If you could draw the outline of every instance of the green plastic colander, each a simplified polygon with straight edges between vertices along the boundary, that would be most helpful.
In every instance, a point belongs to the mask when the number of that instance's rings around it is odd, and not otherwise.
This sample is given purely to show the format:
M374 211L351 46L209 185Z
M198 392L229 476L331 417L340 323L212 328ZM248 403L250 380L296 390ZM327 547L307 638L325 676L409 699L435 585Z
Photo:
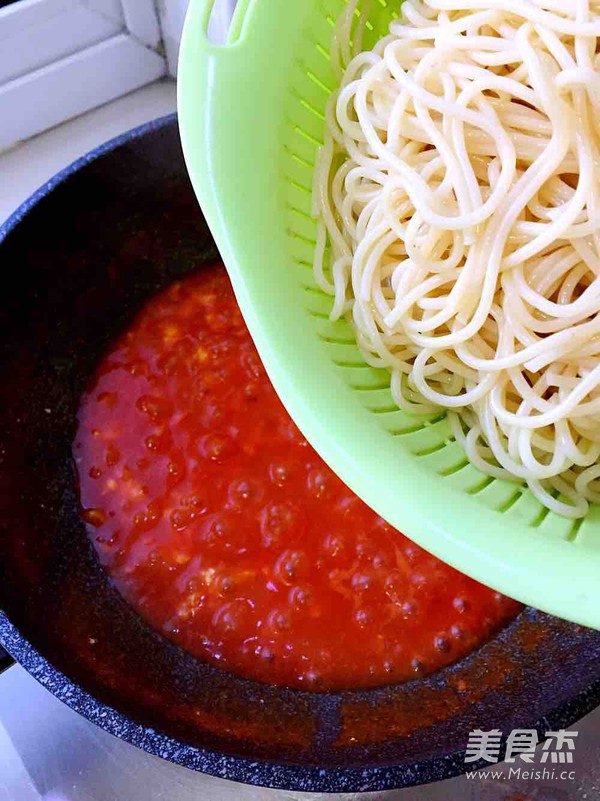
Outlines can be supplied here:
M568 520L546 510L527 489L484 475L469 464L444 415L415 417L397 410L391 397L389 373L365 365L348 321L329 322L331 300L315 286L311 268L316 229L311 213L311 190L316 150L323 137L325 103L335 83L328 55L334 22L343 8L344 0L241 0L238 4L225 45L210 43L207 31L213 0L191 0L182 41L179 72L179 116L184 153L195 190L230 275L240 307L276 390L305 436L348 486L389 522L432 553L476 579L523 602L580 623L600 628L600 510L595 506L583 521ZM399 0L375 0L367 32L367 47L383 36L399 8Z

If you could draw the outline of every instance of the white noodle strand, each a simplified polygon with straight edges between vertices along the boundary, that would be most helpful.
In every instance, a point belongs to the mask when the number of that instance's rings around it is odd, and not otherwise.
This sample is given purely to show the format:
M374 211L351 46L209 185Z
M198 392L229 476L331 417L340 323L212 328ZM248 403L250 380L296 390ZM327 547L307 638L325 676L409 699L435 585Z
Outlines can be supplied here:
M589 503L600 499L600 0L405 0L389 34L369 52L361 52L361 38L367 23L368 5L350 0L334 29L332 62L340 84L327 105L325 142L318 156L312 209L319 222L313 269L318 286L333 297L332 319L348 314L368 364L390 369L392 395L399 408L410 413L429 413L447 408L453 433L472 463L490 476L524 482L547 509L574 519L586 515Z

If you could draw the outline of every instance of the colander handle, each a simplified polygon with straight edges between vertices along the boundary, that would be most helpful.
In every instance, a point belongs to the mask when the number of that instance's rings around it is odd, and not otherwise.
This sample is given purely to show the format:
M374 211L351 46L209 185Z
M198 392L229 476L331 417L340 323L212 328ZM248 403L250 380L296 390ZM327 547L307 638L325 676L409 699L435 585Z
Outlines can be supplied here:
M209 40L208 29L215 0L190 0L181 39L177 85L179 125L184 156L197 196L202 199L202 208L222 256L226 260L231 233L222 224L222 214L215 179L224 170L228 179L232 178L227 154L252 147L241 134L245 125L262 125L277 106L283 91L284 69L277 69L277 59L272 57L269 43L278 32L277 17L283 12L300 18L304 0L238 0L225 43L219 44ZM268 143L263 145L275 151L276 141ZM248 152L248 164L254 163L253 152Z
M250 16L250 11L256 0L228 0L234 6L224 44L211 41L209 34L211 16L216 5L225 0L190 0L186 21L187 26L187 19L192 18L197 31L203 34L198 40L200 46L209 49L214 56L219 50L224 50L227 46L239 42L243 35L247 20Z

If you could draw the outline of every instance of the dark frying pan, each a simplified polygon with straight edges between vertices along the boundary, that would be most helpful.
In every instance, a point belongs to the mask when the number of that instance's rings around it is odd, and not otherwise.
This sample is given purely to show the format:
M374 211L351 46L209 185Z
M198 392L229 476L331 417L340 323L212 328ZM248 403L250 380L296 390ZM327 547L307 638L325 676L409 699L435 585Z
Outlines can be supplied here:
M190 187L180 151L175 117L168 117L124 135L79 161L44 187L0 229L0 255L5 277L3 307L0 312L0 522L0 637L7 650L50 691L90 720L139 747L184 766L234 780L298 790L351 791L396 788L445 778L463 772L467 734L473 729L537 728L539 733L567 726L600 701L600 634L530 610L474 655L430 678L376 691L314 695L241 680L197 661L150 629L121 599L99 567L79 516L70 451L79 397L102 352L148 298L171 281L218 257Z

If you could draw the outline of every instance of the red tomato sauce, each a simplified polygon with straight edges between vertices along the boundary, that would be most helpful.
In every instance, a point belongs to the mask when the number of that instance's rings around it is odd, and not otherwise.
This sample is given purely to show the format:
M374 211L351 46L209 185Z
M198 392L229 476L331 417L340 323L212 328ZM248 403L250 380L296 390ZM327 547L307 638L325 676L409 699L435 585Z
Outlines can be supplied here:
M356 497L322 461L290 419L269 382L240 313L224 269L218 265L174 285L152 300L107 354L82 401L74 450L84 519L101 562L126 600L155 628L194 655L243 676L270 683L317 690L371 687L433 672L471 652L517 614L520 605L454 571L391 528Z

